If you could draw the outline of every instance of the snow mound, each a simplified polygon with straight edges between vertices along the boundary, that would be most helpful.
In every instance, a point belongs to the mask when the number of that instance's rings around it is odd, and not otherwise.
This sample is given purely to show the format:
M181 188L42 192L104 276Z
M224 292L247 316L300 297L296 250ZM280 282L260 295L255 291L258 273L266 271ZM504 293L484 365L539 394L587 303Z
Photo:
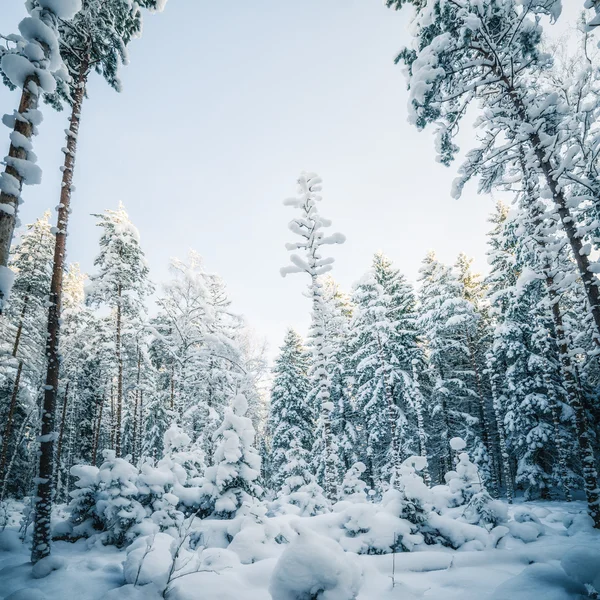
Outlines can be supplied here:
M123 565L123 574L127 583L137 585L145 585L153 582L161 589L165 587L172 562L172 555L171 548L175 541L173 537L164 533L156 533L158 534L141 537L127 548L127 557Z
M22 547L22 543L20 539L17 531L12 529L5 529L2 531L0 531L0 551L16 552Z
M458 452L459 451L464 450L466 447L466 443L462 438L458 437L454 437L449 442L452 449Z
M47 597L44 595L42 591L36 588L23 588L14 592L5 598L8 600L46 600Z
M526 568L518 575L498 587L492 596L492 600L530 600L534 598L543 598L543 600L572 600L587 595L586 588L566 575L564 571L559 568L546 564L535 564Z
M51 555L43 558L33 565L32 572L33 578L38 579L44 578L52 572L60 569L64 567L66 563L64 559L55 555Z
M81 9L82 4L81 0L38 0L39 5L52 11L60 18L66 20L72 19Z
M352 600L357 597L362 581L362 572L355 555L345 553L339 544L332 540L311 532L297 523L293 525L299 534L284 552L276 564L270 581L269 590L273 600L305 600L310 597L319 600Z
M568 550L563 556L560 563L566 574L576 581L584 585L588 584L594 587L596 591L600 591L600 551L593 552L587 548L577 546Z

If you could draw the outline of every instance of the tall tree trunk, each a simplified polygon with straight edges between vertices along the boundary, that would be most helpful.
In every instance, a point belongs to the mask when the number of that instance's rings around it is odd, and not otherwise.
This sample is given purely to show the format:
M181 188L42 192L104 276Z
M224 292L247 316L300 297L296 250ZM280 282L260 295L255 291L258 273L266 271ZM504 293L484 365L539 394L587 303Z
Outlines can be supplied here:
M19 386L23 365L23 361L19 360L17 371L13 385L13 389L7 417L2 438L2 449L0 455L0 478L4 473L8 449L18 397ZM23 305L21 310L19 323L13 344L12 357L16 358L20 344L25 317L29 300L29 294L32 286L28 286L23 301Z
M329 384L324 343L325 326L322 313L321 286L316 276L312 276L311 283L311 289L313 304L313 326L315 330L315 374L318 384L317 403L320 413L324 459L323 487L327 498L333 498L335 494L335 459L333 455L331 425L331 408Z
M22 189L24 178L13 165L7 164L2 179L5 184L0 194L0 267L8 268L8 265L11 245L16 222L20 195ZM14 128L14 132L30 141L33 135L34 127L27 114L30 111L37 109L39 101L39 82L37 76L28 76L24 83ZM8 156L16 159L27 160L27 150L13 140L10 146ZM0 315L5 301L4 290L0 289ZM14 189L12 194L8 192L9 181Z
M144 452L143 443L144 437L143 402L143 390L140 389L139 396L139 415L138 440L139 456L142 457Z
M138 418L140 389L141 367L141 354L138 344L137 353L137 376L136 389L134 395L134 407L133 430L133 449L132 453L133 457L133 463L136 464L136 458L139 456L138 451Z
M12 453L11 458L6 469L6 473L2 480L2 486L0 494L0 501L4 500L7 486L18 451L19 445L23 439L25 430L29 421L36 410L32 409L26 416L22 423L17 435L16 438L15 446Z
M118 372L117 379L116 419L115 428L115 453L118 458L121 454L121 441L122 423L123 401L123 366L121 342L122 312L122 308L121 304L122 298L122 285L119 283L117 292L118 296L118 300L116 314L116 345L115 347Z
M111 410L110 419L110 445L111 449L115 449L115 436L116 426L115 428L116 420L115 402L114 391L114 384L111 380L110 405Z
M55 479L57 483L57 494L60 493L61 465L61 458L64 434L68 403L69 382L68 380L65 387L62 411L57 446L56 457L55 461L56 465L56 475Z
M394 400L392 387L386 379L384 374L382 377L382 384L387 406L392 456L391 482L394 487L398 486L400 471L400 460L401 456L397 431L397 421L396 406ZM383 347L378 334L377 339L380 369L384 372Z
M414 404L417 420L417 427L419 439L419 447L420 455L427 460L428 459L427 448L427 437L424 424L422 396L420 390L420 386L418 378L417 367L418 362L415 358L412 363L412 376L413 386ZM423 477L424 481L429 488L431 485L431 478L428 465L423 472Z
M105 400L104 392L100 397L99 406L97 412L97 420L95 429L94 442L92 456L92 465L96 466L100 439L102 419L103 413L103 408Z
M481 428L482 440L487 452L491 476L491 481L489 482L494 493L497 491L498 485L496 471L493 459L493 449L491 439L489 422L487 416L485 397L483 393L483 387L480 372L477 363L472 339L468 332L466 334L467 344L471 365L475 376L479 406L479 412L481 424Z
M175 401L174 403L175 397L175 368L174 361L171 366L170 390L170 410L174 412Z
M563 188L556 179L557 168L552 164L545 144L542 143L538 127L530 122L526 106L520 93L498 64L494 56L485 50L481 50L482 55L488 58L494 66L494 71L505 88L521 123L530 126L528 141L535 156L541 173L550 192L564 231L571 247L572 254L580 274L585 290L589 308L595 325L594 343L600 346L600 292L596 275L592 272L588 254L584 251L582 239L578 232L576 223L573 217Z
M31 560L34 563L50 554L50 527L54 485L54 464L55 418L56 398L59 382L60 361L59 346L63 275L65 266L66 242L74 167L82 104L85 94L85 88L88 71L88 63L83 60L73 95L73 103L67 140L58 213L48 314L48 332L46 344L47 370L41 420L41 429L37 491Z
M498 432L498 438L500 449L500 453L506 496L508 503L512 504L514 494L512 476L510 466L510 456L507 449L506 438L503 419L503 413L497 387L496 359L492 356L488 355L487 359L492 396L492 404Z
M3 435L1 455L0 456L0 477L4 475L9 443L14 419L14 415L17 403L20 380L24 361L20 360L18 366L12 392L8 415L7 416Z

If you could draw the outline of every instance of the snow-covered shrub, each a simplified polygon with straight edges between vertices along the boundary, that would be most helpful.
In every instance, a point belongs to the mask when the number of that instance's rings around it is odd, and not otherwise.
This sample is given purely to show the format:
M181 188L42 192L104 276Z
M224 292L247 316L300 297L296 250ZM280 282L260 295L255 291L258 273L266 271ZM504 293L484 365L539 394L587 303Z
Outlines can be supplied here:
M99 469L89 466L75 465L70 472L79 479L75 484L78 489L72 492L73 499L70 505L70 521L73 526L72 537L86 537L98 533L103 543L121 547L134 539L137 534L133 528L142 522L146 516L146 511L137 498L139 491L136 485L139 474L137 468L125 458L117 458L113 450L104 450L103 455L105 460Z
M72 499L69 505L70 514L68 519L71 526L72 526L70 536L75 538L88 537L103 530L103 522L96 510L96 504L99 491L98 468L90 465L76 465L71 468L71 474L75 479L75 485L77 489L71 492Z
M283 468L285 475L285 482L274 504L274 511L279 512L292 512L298 516L314 516L331 511L331 504L324 494L323 490L310 471L308 452L299 445L294 439L285 454L287 462Z
M155 465L153 459L147 458L141 465L139 475L136 482L139 493L139 501L146 509L153 523L157 525L160 531L167 531L171 529L175 529L183 522L184 514L176 508L180 500L172 491L173 487L177 480L172 461L165 458Z
M269 591L274 600L352 600L357 597L362 581L362 574L360 566L353 555L346 552L333 540L317 534L296 523L298 534L281 556L276 564L270 580Z
M251 503L253 499L261 495L262 490L257 483L260 472L260 456L253 447L255 431L250 419L245 415L249 406L244 395L240 394L235 397L231 407L226 408L222 424L213 436L215 445L214 464L206 469L205 481L202 490L202 512L206 515L211 515L217 518L232 518L244 503Z
M469 455L465 452L458 454L455 470L446 473L445 479L452 495L452 506L462 506L468 504L473 496L484 489L483 484L476 465L470 460ZM454 437L452 441L461 439Z
M367 485L361 478L367 467L361 462L357 462L346 472L338 494L340 500L355 502L362 502L366 501L367 497L366 493Z
M177 542L173 537L164 533L157 533L137 538L128 548L126 560L123 564L123 574L127 584L142 585L153 583L161 590L165 588L173 560L173 549Z
M463 511L463 518L468 523L491 529L507 522L508 518L508 513L506 505L501 501L491 497L487 490L483 490L473 495Z
M275 556L277 552L277 544L276 540L280 533L280 529L274 520L266 517L267 510L263 503L256 501L251 504L245 504L238 512L236 518L231 521L227 531L232 540L227 549L235 552L242 563L247 564Z
M400 496L400 508L398 516L413 524L413 533L422 536L424 542L429 545L439 543L450 546L449 540L432 525L431 519L434 514L431 491L416 470L422 471L426 466L426 459L419 456L413 456L403 462L399 470L396 486ZM400 544L407 550L411 550L400 539ZM391 497L393 489L385 493Z

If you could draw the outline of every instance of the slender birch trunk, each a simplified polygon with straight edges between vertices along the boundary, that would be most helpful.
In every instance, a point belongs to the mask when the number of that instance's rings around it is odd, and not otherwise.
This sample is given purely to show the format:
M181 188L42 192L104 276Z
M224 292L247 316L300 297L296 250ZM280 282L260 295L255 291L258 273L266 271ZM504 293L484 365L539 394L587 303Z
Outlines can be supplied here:
M56 398L59 382L60 366L59 343L63 274L65 266L66 242L73 176L82 104L84 99L89 60L82 62L74 90L72 110L67 138L57 223L52 278L49 298L48 321L48 332L46 345L47 363L47 371L41 419L41 429L37 492L31 560L34 563L50 554L50 529L51 513L54 489L54 468L55 416Z

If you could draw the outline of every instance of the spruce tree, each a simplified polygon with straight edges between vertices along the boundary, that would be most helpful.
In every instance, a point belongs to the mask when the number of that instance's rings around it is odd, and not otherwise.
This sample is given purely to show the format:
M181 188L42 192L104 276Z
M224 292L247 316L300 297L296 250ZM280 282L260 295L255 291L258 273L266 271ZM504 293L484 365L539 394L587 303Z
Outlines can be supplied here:
M93 263L99 271L90 277L90 284L87 291L87 302L92 305L106 305L111 309L114 319L115 361L117 376L116 393L115 451L118 457L122 452L121 442L122 438L124 391L124 340L130 343L139 329L147 310L143 300L154 290L149 280L149 271L140 242L139 233L130 220L122 204L116 211L108 210L102 215L95 215L102 230L100 241L100 252Z
M314 391L318 406L319 414L318 421L322 446L324 465L323 480L325 492L329 496L335 495L336 457L336 450L331 430L331 413L334 407L331 399L329 369L329 349L326 336L326 318L324 312L322 282L319 277L331 270L334 259L322 257L322 245L339 244L345 242L345 237L338 233L326 236L323 230L332 224L318 213L318 205L322 198L320 194L322 181L316 174L302 173L298 180L298 190L299 196L286 200L285 204L299 210L300 215L289 223L289 229L301 239L297 242L287 244L288 251L300 250L301 254L294 253L290 255L292 265L281 269L282 276L293 273L307 273L310 278L309 290L312 303L312 318L310 334L314 356L311 374L311 386Z
M268 429L270 441L270 466L271 474L270 487L276 491L281 490L288 474L287 467L288 460L299 460L288 454L294 449L309 453L314 443L313 438L315 415L308 401L310 386L308 375L309 365L309 357L303 346L300 336L293 330L288 329L280 353L275 362L274 377L271 392L271 399L268 422Z
M471 448L484 452L476 430L478 419L473 416L473 402L477 397L470 365L467 334L475 329L477 318L473 305L464 298L462 286L452 268L442 264L431 251L423 261L419 278L421 285L419 292L420 303L418 323L425 337L431 375L435 382L429 398L430 410L438 416L439 428L438 447L431 452L439 457L440 475L449 470L452 465L448 442L451 438L459 436L465 439Z

